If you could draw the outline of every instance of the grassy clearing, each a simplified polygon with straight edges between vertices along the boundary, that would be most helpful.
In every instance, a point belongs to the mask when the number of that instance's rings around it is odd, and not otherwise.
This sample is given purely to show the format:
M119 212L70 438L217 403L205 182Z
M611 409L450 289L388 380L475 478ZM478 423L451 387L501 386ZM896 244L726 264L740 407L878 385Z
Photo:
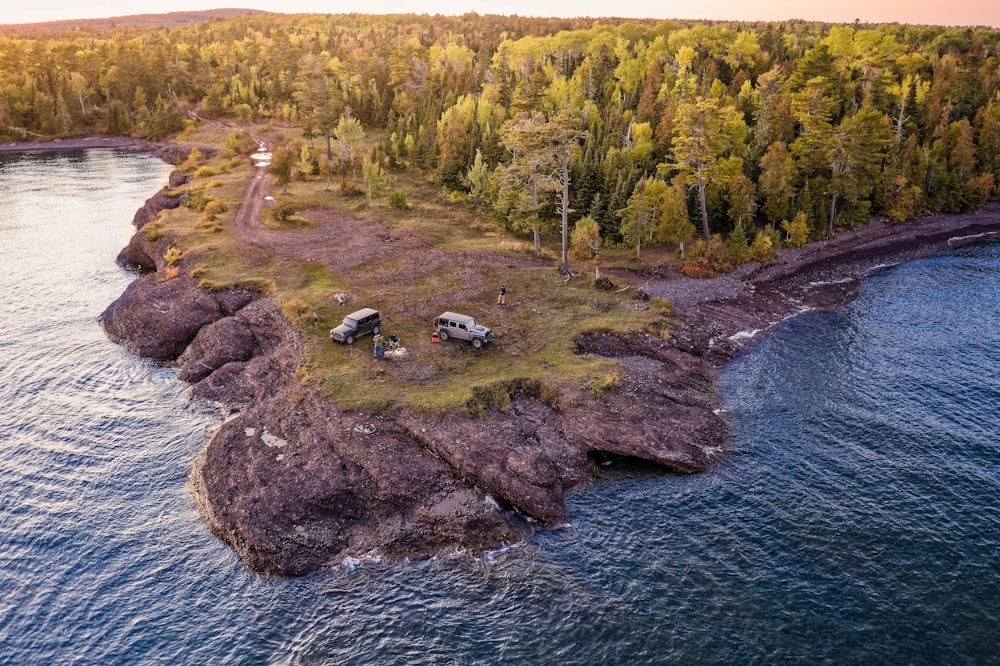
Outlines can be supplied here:
M613 360L576 355L573 341L582 333L595 330L646 331L665 337L671 314L666 303L633 301L634 288L611 292L597 291L585 266L576 266L582 273L567 281L554 269L558 238L547 238L544 258L534 258L530 242L504 234L488 219L478 223L466 205L452 201L421 173L395 172L397 186L407 190L407 209L369 208L361 191L342 193L338 175L327 190L325 177L289 183L286 194L274 186L275 207L287 204L296 211L290 223L268 225L291 235L318 228L309 211L331 211L350 219L356 232L369 234L363 244L353 246L360 259L350 270L335 272L329 255L300 260L241 245L233 228L234 217L253 172L249 161L222 155L183 166L190 175L201 173L174 193L219 201L211 220L203 210L184 207L164 213L150 232L168 236L184 257L184 265L207 289L242 284L266 293L273 291L288 319L303 332L307 364L302 377L343 408L386 413L402 408L428 414L477 413L488 407L505 409L512 393L535 395L557 409L585 395L597 398L617 383L621 367ZM383 335L396 334L408 352L404 359L375 359L371 337L361 337L352 347L332 342L328 333L347 313L364 306L377 308L383 313ZM431 320L446 309L472 315L494 330L494 341L478 351L465 341L431 342ZM226 133L209 128L185 139L224 146ZM604 266L635 266L626 251L605 253ZM406 249L395 251L383 236L407 240ZM507 287L507 305L495 305L498 285ZM334 297L339 291L351 294L348 306L339 306ZM376 260L364 260L368 249L381 251Z
M508 290L507 306L496 306L492 286L471 296L435 310L424 308L423 317L394 315L406 309L393 307L390 299L374 304L385 312L385 334L397 334L410 354L402 360L374 359L372 338L360 338L352 348L329 341L325 329L306 327L309 378L317 383L326 395L345 407L373 411L395 406L420 411L477 410L469 401L485 389L521 381L539 381L571 397L584 390L594 395L617 382L619 367L616 361L576 355L573 342L580 333L596 330L626 331L643 330L663 335L669 312L662 304L648 310L636 310L637 304L624 295L595 291L589 278L581 276L563 284L552 268L521 268L503 276ZM432 318L447 308L470 314L494 330L494 341L478 351L465 341L450 340L440 343L431 342ZM449 281L446 275L438 287L444 288Z

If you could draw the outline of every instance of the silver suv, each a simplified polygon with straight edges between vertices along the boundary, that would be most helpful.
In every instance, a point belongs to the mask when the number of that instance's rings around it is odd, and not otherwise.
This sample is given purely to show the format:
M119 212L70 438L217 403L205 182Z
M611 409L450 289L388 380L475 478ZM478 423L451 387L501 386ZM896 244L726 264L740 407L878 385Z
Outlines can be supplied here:
M473 317L452 312L445 312L434 320L435 329L440 339L445 342L449 337L471 341L474 347L479 348L486 342L490 341L492 337L492 330L476 323Z
M376 310L369 308L364 308L350 314L344 318L343 323L330 331L331 340L353 344L355 338L368 333L379 334L381 324L380 313Z

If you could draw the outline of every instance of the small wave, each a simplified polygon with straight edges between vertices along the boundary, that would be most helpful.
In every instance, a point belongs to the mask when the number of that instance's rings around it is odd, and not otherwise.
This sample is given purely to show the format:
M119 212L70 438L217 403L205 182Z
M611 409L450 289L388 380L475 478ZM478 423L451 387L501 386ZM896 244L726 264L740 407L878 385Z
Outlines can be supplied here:
M489 564L494 564L498 561L499 557L506 553L526 547L528 543L525 539L519 541L507 544L495 549L485 551L479 559ZM570 525L568 523L556 526L555 530Z
M808 283L807 287L812 288L843 284L849 283L854 281L857 279L852 277L842 278L843 279L831 280L815 281ZM873 270L883 266L882 265L873 267Z
M953 237L948 239L947 244L952 248L960 248L972 245L991 242L997 240L1000 235L996 232L985 232L985 233Z
M374 563L376 564L384 562L384 557L375 553L368 553L368 554L357 556L346 556L339 564L333 565L336 567L338 566L348 571L354 571L364 564L369 563Z
M739 343L745 340L750 340L756 337L760 333L762 329L752 329L738 332L728 337L731 342Z

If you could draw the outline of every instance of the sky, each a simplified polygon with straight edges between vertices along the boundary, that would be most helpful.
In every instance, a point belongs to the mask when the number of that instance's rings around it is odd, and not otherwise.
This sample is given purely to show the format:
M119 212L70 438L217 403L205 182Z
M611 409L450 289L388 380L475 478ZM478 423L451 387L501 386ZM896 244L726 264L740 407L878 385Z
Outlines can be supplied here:
M0 18L2 24L23 23L82 18L101 18L133 14L232 7L250 8L285 13L406 13L455 15L474 11L483 14L516 14L524 16L595 17L613 16L664 19L771 20L802 19L848 24L857 19L864 23L887 22L957 26L980 25L1000 27L1000 0L739 0L702 0L683 2L672 0L484 0L367 0L361 3L330 0L209 0L122 0L18 0L5 3Z

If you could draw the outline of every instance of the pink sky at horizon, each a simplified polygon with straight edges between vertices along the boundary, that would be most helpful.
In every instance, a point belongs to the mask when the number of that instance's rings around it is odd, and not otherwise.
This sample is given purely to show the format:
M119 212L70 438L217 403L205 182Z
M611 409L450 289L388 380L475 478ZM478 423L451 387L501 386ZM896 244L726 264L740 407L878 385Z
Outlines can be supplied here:
M663 19L765 20L770 21L800 19L849 24L857 19L864 23L898 23L958 26L983 25L1000 28L1000 4L995 0L955 0L945 3L908 0L739 0L703 0L697 3L682 3L645 0L623 0L613 3L595 0L550 0L543 4L534 0L371 0L362 4L332 2L328 0L177 0L166 3L149 0L95 0L89 3L71 2L64 0L38 0L34 2L7 3L0 17L0 23L7 24L86 18L101 18L134 14L207 9L233 6L285 13L374 13L461 14L474 11L483 14L517 14L525 16L595 17L610 16Z

